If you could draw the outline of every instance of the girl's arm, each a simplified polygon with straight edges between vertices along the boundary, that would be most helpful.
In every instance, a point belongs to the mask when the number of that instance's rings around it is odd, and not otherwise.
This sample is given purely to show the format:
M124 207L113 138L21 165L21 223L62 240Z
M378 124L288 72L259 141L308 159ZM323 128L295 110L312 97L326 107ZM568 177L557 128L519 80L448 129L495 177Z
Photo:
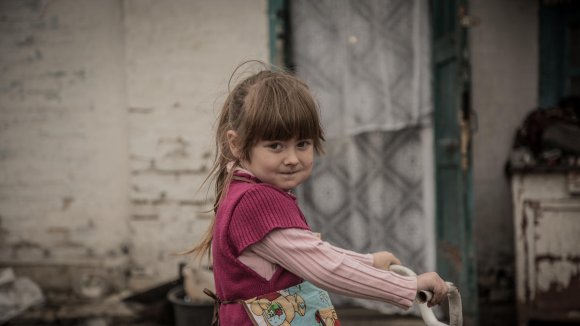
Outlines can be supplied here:
M302 232L309 233L299 237L300 241L310 241L313 246L323 245L327 245L331 250L333 250L339 254L343 254L348 256L353 259L358 261L364 264L372 266L374 265L374 254L363 254L352 251L331 245L327 243L322 241L320 233L314 233L310 231L306 230L292 229L285 229L280 231L280 233L286 233L286 237L292 237L297 231L298 233ZM271 237L276 237L279 235L275 232ZM314 237L309 237L308 235L312 235Z
M397 257L391 253L387 251L383 251L370 254L363 254L352 251L331 245L327 243L322 241L320 233L314 233L307 230L303 230L293 229L289 232L307 232L313 235L313 236L320 241L315 241L315 239L312 239L313 245L318 242L322 242L322 244L328 245L330 248L340 254L344 254L360 262L374 267L379 269L388 270L391 264L396 264L401 265L401 261Z
M341 294L356 297L387 302L405 309L411 306L416 295L417 287L417 277L405 277L392 272L379 269L372 266L372 255L362 255L340 249L320 240L310 232L294 229L279 229L271 232L259 242L248 248L263 258L282 267L322 288Z

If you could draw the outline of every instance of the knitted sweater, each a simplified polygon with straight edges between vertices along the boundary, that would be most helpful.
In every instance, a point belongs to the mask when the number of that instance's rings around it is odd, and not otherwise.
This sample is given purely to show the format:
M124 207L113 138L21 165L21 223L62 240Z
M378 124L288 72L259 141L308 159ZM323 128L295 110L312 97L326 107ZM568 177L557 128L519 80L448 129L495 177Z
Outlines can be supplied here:
M226 196L221 203L217 211L212 245L214 275L217 295L223 301L239 300L246 299L276 291L301 283L302 279L279 266L271 279L267 280L241 262L238 258L245 249L264 238L271 230L289 228L310 229L306 221L298 207L294 196L268 184L260 183L255 183L233 180ZM252 325L242 305L234 303L220 305L220 325ZM244 175L244 177L259 182L255 177Z
M374 268L372 255L363 255L336 247L319 239L309 231L298 229L281 229L273 231L263 239L246 250L243 256L250 252L263 260L283 267L287 270L319 287L328 291L353 297L385 302L404 309L411 308L417 293L417 278L401 276L393 272ZM266 275L260 274L267 279L272 273ZM264 269L256 268L255 270L263 272Z

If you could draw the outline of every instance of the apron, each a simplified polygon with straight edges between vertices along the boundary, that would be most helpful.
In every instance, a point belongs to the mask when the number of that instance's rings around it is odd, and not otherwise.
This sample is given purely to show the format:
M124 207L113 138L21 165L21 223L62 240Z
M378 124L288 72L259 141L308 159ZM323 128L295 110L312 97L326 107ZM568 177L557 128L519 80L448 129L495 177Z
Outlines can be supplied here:
M210 291L204 288L204 292L215 300L214 309L214 319L211 325L219 325L219 318L216 313L219 309L219 304L242 304L254 326L341 326L338 317L327 292L315 286L307 281L305 281L297 285L278 291L270 293L245 300L222 302ZM231 326L229 325L220 325L221 326Z

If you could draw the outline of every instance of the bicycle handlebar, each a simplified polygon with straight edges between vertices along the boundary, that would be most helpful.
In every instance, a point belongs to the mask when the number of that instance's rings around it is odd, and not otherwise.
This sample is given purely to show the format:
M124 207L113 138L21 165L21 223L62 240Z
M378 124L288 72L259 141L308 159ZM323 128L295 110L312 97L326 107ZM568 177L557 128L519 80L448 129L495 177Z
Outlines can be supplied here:
M423 319L427 326L463 326L461 296L456 286L450 282L445 282L448 286L448 290L447 294L449 303L449 310L450 324L448 325L441 322L436 318L432 310L427 306L427 302L431 300L433 293L429 291L419 291L416 298L417 303ZM415 272L405 266L399 265L391 265L389 269L398 274L406 276L417 276Z

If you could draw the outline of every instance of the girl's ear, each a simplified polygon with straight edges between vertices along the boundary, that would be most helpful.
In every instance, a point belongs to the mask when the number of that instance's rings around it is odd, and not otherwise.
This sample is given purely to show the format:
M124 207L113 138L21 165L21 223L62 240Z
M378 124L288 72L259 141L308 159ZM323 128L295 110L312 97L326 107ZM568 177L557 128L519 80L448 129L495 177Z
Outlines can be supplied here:
M227 139L230 150L233 155L238 159L240 158L240 152L237 141L238 134L233 130L228 130L226 136L227 134Z

